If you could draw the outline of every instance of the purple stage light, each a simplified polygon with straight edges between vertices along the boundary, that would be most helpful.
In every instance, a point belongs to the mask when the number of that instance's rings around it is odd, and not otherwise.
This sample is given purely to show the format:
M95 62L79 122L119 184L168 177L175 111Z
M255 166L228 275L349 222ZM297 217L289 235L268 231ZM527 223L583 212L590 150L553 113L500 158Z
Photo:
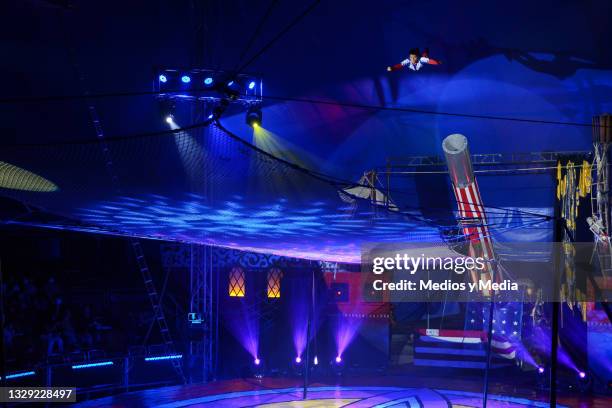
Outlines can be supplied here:
M314 338L318 329L319 323L319 315L322 308L316 307L312 310L312 304L310 299L311 295L311 286L310 279L296 283L291 292L290 313L293 341L296 355L301 356L303 355L309 340L308 337L308 316L311 315L310 341Z
M298 356L303 354L306 347L307 341L307 321L295 316L293 320L293 339L295 351ZM294 312L296 311L294 307Z
M295 362L298 364L300 364L302 361L301 357L299 356L298 355L295 359Z
M237 301L241 304L233 308L224 310L224 319L232 334L252 357L254 359L258 359L259 349L258 350L259 340L259 314L257 310L249 307L243 298Z
M550 356L551 354L551 335L549 330L546 330L540 327L538 327L534 332L534 345L537 350L545 355ZM577 367L572 360L570 356L562 345L559 345L557 353L557 357L560 364L573 370L577 372L581 372Z
M309 300L307 286L295 287L292 294L290 308L290 314L292 327L294 348L297 356L301 356L306 348L307 340L307 326L308 324L307 317L309 313Z
M520 339L512 337L507 340L510 342L516 353L516 357L525 363L537 368L538 370L542 368L535 360L528 350L524 345Z
M339 355L335 358L335 362L338 364L340 364L342 361L342 359L340 355Z
M538 367L538 372L539 374L543 374L545 371L544 367L540 367L542 366Z
M337 350L337 355L342 356L354 338L361 324L361 319L355 318L350 318L345 315L339 315L338 317L337 330L336 328L335 338Z
M261 362L259 358L256 357L254 360L254 364L256 365L260 365Z
M578 375L580 379L584 379L586 377L586 373L582 371L580 371L579 370Z

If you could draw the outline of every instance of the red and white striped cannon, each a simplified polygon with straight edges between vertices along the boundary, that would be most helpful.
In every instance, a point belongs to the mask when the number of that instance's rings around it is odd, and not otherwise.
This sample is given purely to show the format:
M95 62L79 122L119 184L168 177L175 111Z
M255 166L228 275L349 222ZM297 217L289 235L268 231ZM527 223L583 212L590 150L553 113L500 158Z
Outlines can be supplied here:
M485 259L487 267L478 276L478 272L472 270L471 275L473 282L484 281L490 281L493 276L495 282L501 282L501 274L494 264L495 257L491 238L487 223L486 211L483 205L477 182L473 171L467 138L460 134L452 134L445 138L442 144L459 211L459 221L469 242L469 255L474 258L481 257Z

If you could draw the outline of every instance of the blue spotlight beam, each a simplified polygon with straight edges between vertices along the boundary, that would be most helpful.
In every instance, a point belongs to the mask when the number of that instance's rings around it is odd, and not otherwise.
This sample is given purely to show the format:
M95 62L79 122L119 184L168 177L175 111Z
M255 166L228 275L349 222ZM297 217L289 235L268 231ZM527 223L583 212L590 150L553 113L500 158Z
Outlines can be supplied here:
M148 362L154 361L167 360L181 359L183 357L182 354L174 354L172 355L156 356L150 357L146 357L144 360Z
M11 379L25 377L29 376L33 376L36 374L35 371L29 371L25 372L13 373L6 375L6 379Z
M89 363L76 365L72 365L72 369L81 369L97 367L114 365L113 361L100 361L102 362Z

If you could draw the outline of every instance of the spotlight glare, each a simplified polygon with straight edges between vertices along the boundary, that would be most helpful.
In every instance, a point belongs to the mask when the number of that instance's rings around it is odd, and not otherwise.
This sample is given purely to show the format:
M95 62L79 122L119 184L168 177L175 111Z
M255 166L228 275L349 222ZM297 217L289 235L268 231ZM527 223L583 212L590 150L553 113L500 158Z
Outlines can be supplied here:
M314 362L314 365L318 365L318 358L316 355L314 358L313 364Z
M256 84L255 81L251 81L253 82L250 82L248 88L252 90L253 89L254 89Z
M205 77L204 84L207 85L211 85L213 82L213 78L211 77L207 77L206 79Z
M586 377L586 373L582 371L581 370L578 374L579 378L584 379Z
M298 356L295 358L295 362L298 364L300 364L302 360L300 356Z
M211 113L208 117L208 119L213 119L214 115L212 114Z
M259 358L256 357L254 361L255 366L256 365L260 365L260 361L261 362Z
M162 74L163 75L159 75L159 81L163 83L166 83L167 82L167 78L166 76Z
M232 81L228 82L227 86L232 86L234 83L233 79Z
M246 119L246 123L250 126L254 128L261 126L263 117L261 109L258 105L253 105L248 108Z
M539 374L543 374L545 371L544 367L540 367L542 366L538 367L538 369L537 369Z
M342 360L341 356L337 356L335 359L335 362L339 364L343 361Z
M189 83L191 80L190 76L186 75L183 75L181 79L183 83Z
M165 120L167 122L165 123L172 124L174 122L173 119L172 115L168 115Z

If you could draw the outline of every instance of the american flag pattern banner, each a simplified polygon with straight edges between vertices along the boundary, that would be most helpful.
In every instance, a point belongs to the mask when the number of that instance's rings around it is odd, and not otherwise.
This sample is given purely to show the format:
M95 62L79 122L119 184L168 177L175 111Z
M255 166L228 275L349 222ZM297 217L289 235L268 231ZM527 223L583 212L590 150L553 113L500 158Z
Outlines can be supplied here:
M419 334L414 343L414 365L419 366L441 367L446 368L479 369L484 370L487 366L487 355L486 351L487 337L486 332L480 330L418 329ZM493 352L491 364L491 368L504 368L514 364L513 360L516 356L515 347L506 337L493 335L492 348Z

